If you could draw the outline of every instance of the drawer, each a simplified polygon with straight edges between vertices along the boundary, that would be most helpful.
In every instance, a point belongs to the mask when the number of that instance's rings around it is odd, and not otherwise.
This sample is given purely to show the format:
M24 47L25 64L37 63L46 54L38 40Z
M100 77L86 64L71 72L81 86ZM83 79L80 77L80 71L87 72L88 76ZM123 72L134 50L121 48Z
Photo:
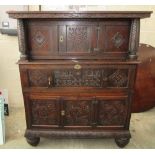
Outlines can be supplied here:
M136 65L89 65L77 64L75 65L44 65L40 66L36 65L31 66L29 65L20 65L20 71L22 80L22 85L25 89L25 87L29 87L38 88L36 87L49 88L74 87L91 88L106 88L110 89L117 88L115 89L124 88L132 88L134 83Z
M52 96L52 94L47 95L45 94L31 94L27 95L24 95L26 106L26 110L28 127L31 128L39 127L40 128L96 128L107 128L114 129L118 128L118 129L126 127L127 123L130 104L128 100L127 96L113 96L109 97L103 96L71 96L73 95L67 96Z

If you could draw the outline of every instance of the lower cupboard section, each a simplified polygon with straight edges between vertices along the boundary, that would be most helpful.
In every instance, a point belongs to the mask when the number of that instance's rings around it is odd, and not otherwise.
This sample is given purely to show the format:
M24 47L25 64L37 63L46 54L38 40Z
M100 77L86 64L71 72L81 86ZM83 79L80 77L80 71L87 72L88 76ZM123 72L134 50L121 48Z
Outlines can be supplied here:
M64 96L54 96L46 97L44 94L44 97L40 96L36 96L31 94L32 95L24 95L26 112L27 126L29 128L43 128L41 129L58 128L62 129L69 128L75 128L73 129L80 128L95 128L101 129L99 128L116 129L125 129L128 125L129 119L129 109L130 109L129 105L128 97L124 97L120 96L105 98L100 96L90 97L84 97L72 96L68 97Z

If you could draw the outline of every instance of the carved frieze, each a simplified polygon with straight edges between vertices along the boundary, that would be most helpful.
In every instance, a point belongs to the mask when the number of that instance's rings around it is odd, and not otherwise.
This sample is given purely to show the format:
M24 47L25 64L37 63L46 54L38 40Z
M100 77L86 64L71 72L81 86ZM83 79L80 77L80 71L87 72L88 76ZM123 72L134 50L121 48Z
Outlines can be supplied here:
M128 79L128 69L85 69L81 70L55 70L53 76L54 74L54 86L57 87L77 87L81 86L96 87L127 87Z

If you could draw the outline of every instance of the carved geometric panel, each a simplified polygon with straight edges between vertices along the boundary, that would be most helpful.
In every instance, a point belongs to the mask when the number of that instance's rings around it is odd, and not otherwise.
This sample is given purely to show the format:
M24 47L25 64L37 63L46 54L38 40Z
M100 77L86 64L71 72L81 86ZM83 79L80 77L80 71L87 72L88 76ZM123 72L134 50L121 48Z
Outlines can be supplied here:
M32 120L32 124L35 125L54 125L58 124L58 120L57 109L58 111L57 105L57 101L55 100L47 100L43 99L45 100L31 100L31 106Z
M106 52L128 52L129 42L129 34L130 32L129 25L120 25L114 26L110 25L106 27L106 37L107 35L106 44Z
M28 70L28 72L29 82L30 86L35 87L48 87L48 86L49 80L48 82L49 78L50 76L51 78L51 71L49 70L41 69L43 70L39 69L41 70L37 69L31 69L33 70Z
M36 45L40 46L39 47L43 46L43 45L46 41L46 37L44 35L41 31L37 31L35 34L33 39Z
M89 69L77 70L79 71L72 69L74 70L71 69L67 70L55 70L54 73L54 80L55 84L53 84L57 87L65 86L69 87L68 86L72 87L81 86L98 87L102 86L101 85L101 74L100 70L96 69L97 70L93 69Z
M78 70L78 71L73 69L63 70L55 70L53 71L54 79L54 86L57 87L127 87L128 81L128 69L114 69L110 68L108 69L84 69Z
M125 100L116 100L114 101L100 101L98 109L99 111L98 115L99 117L99 124L105 126L122 125L124 125L127 117L127 108L128 110L127 104Z
M112 71L108 77L108 86L111 87L126 87L128 82L128 74L127 70L123 69L125 70L121 69L123 70L118 69L116 70L113 71L113 73Z
M94 69L90 69L84 68L86 69L75 70L77 69L56 69L52 70L48 69L29 69L27 73L28 73L29 86L32 87L94 87L109 88L113 87L115 88L128 87L128 83L129 79L128 74L129 70L128 68L124 69L115 69L111 68L107 69L108 68Z
M124 39L122 35L121 36L120 32L118 32L112 37L112 41L115 47L118 48L123 44L125 40Z
M65 124L66 126L79 125L79 126L82 125L87 125L85 126L89 125L90 121L90 114L89 101L85 101L81 100L80 101L76 100L77 101L73 100L73 101L71 100L67 100L69 101L64 101L65 105Z
M89 52L89 44L88 27L86 26L67 26L67 51L70 52Z
M38 26L37 23L38 25L37 21L34 25L30 25L28 31L28 37L29 37L28 41L29 41L28 45L30 52L31 50L31 55L38 56L47 55L49 50L53 48L51 48L50 37L50 30L48 26Z

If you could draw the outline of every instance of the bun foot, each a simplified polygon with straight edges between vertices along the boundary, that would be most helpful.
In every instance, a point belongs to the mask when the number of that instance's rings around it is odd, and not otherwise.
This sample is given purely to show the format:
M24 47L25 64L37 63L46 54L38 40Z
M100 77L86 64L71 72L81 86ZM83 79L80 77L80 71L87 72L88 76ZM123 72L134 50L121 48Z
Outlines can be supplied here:
M26 137L27 142L31 145L33 146L37 146L38 145L40 141L40 137Z
M121 148L125 147L129 142L130 140L131 139L126 137L123 137L119 138L115 138L115 141L117 145Z

